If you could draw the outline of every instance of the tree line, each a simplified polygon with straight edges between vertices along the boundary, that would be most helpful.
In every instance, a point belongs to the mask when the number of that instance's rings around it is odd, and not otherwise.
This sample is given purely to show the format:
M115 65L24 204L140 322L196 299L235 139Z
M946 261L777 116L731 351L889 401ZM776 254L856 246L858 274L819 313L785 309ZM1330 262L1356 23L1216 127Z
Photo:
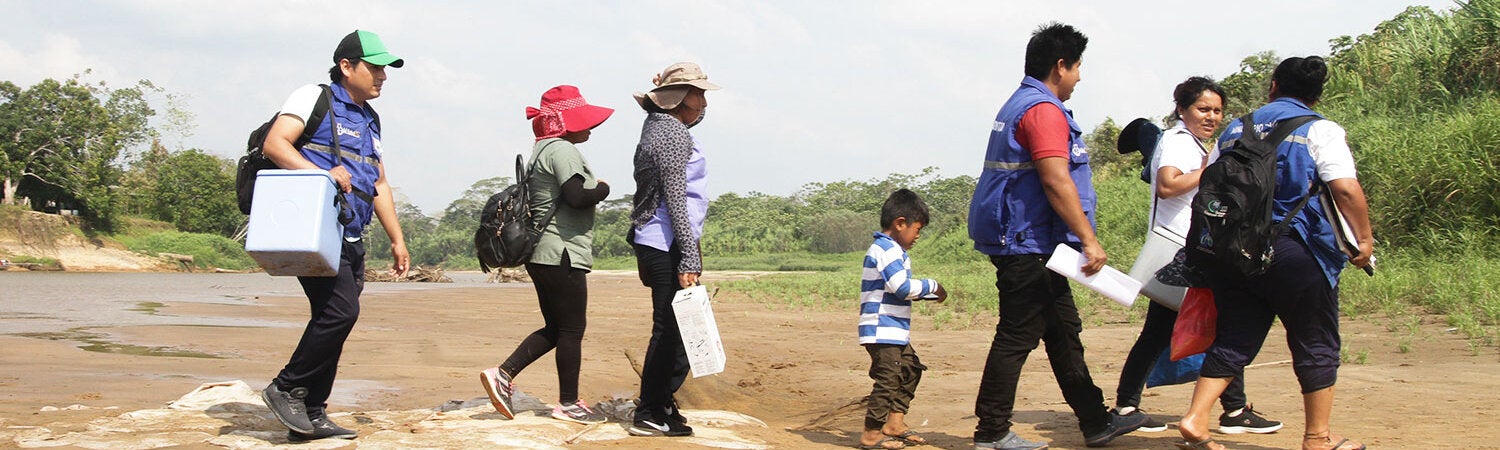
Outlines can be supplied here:
M1500 0L1472 0L1445 14L1413 6L1364 35L1330 41L1330 80L1317 110L1346 127L1371 205L1378 238L1386 245L1412 246L1430 251L1492 252L1500 246L1500 162L1492 151L1500 142ZM159 142L162 131L149 126L157 112L150 99L164 92L146 80L122 89L85 81L87 73L62 80L47 79L25 88L0 80L0 202L14 204L26 197L34 209L77 209L91 231L117 232L125 215L165 221L184 231L234 237L246 221L234 205L233 162L198 149L170 150ZM725 193L712 201L702 243L706 254L839 253L863 250L875 228L880 204L894 188L909 187L925 197L935 215L924 235L935 236L963 228L975 179L970 175L944 176L930 167L916 174L893 174L881 179L808 183L792 194ZM398 209L414 264L474 268L472 238L484 200L512 181L508 176L478 180L434 216L398 200ZM1221 80L1230 98L1225 117L1243 115L1264 103L1271 73L1281 57L1269 51L1246 56L1236 71ZM600 203L594 233L597 256L627 256L630 196ZM1138 158L1113 151L1119 125L1110 117L1086 135L1099 177L1139 171ZM1143 115L1165 122L1170 105L1142 105ZM389 245L382 232L369 234L371 254L384 254ZM168 122L179 124L192 116L168 105Z

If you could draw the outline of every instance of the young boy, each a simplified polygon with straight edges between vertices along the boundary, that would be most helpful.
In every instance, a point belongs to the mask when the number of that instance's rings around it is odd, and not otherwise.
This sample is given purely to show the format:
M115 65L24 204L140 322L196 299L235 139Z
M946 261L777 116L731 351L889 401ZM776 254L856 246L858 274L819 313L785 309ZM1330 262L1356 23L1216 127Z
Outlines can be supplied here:
M914 192L902 188L891 194L881 208L881 231L876 234L864 260L861 293L859 340L871 357L870 377L875 381L867 402L868 409L859 449L897 449L927 443L904 423L904 417L914 394L925 366L921 364L909 341L912 301L925 299L943 302L948 294L934 279L913 279L906 250L912 247L930 218L926 205Z

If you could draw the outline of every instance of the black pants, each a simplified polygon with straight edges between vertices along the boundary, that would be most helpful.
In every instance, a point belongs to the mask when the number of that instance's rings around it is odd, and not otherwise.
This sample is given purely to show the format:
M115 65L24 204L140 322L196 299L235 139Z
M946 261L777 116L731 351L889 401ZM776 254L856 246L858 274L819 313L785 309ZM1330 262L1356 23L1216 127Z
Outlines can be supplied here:
M363 242L343 242L338 275L331 277L297 277L310 303L311 316L295 351L274 381L285 391L295 387L305 387L310 392L304 401L310 416L317 417L323 414L336 377L338 364L344 344L357 320L360 308L359 297L364 286L365 254Z
M869 375L874 382L872 390L867 402L867 413L865 417L865 430L881 429L887 421L890 413L906 413L920 381L922 372L927 369L921 362L910 345L880 344L863 344L872 359Z
M1148 312L1140 335L1130 351L1121 372L1117 388L1116 406L1121 408L1126 407L1139 407L1142 393L1148 376L1162 352L1169 347L1174 326L1178 313L1155 302L1149 302ZM1220 402L1226 412L1237 410L1247 405L1243 379L1237 376L1220 396Z
M525 266L537 292L539 305L545 325L525 338L499 368L512 377L517 376L524 369L549 351L556 349L555 357L559 381L559 400L564 406L578 401L578 388L581 363L581 344L586 326L587 290L587 270L572 268L569 256L565 252L559 266L527 263Z
M1104 404L1102 391L1093 382L1084 359L1084 349L1080 339L1081 322L1066 278L1045 268L1046 255L1015 255L1011 256L991 256L991 262L996 268L999 310L999 320L983 373L974 413L979 419L974 437L976 441L991 441L1003 438L1010 429L1018 384L1023 365L1040 340L1044 342L1054 375L1066 401L1073 410L1085 435L1095 434L1108 426L1110 415Z
M1313 392L1335 385L1340 361L1340 349L1338 292L1329 285L1321 268L1305 244L1289 233L1278 238L1274 245L1275 257L1267 273L1248 279L1225 276L1213 278L1212 283L1218 314L1216 339L1207 351L1201 376L1218 378L1243 378L1243 368L1254 360L1264 343L1274 319L1280 317L1293 362L1293 368L1304 394Z
M652 333L642 366L640 396L636 411L635 420L664 420L668 408L675 405L674 394L681 387L690 369L689 363L671 303L679 287L677 266L681 259L681 251L674 245L669 253L654 248L632 243L643 284L652 290L653 318Z

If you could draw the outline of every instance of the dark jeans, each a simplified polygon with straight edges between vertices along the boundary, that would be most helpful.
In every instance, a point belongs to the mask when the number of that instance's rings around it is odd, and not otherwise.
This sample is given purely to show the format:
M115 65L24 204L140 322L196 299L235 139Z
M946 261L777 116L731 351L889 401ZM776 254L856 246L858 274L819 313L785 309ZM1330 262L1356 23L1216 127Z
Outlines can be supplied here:
M338 275L330 277L297 277L310 303L311 316L297 347L274 381L285 391L295 387L306 387L309 392L304 401L310 416L317 417L323 414L336 377L338 363L345 342L357 320L360 308L359 297L364 286L365 254L363 242L346 242L342 246Z
M920 381L922 372L928 368L920 362L911 345L879 344L863 344L872 359L869 375L874 381L873 387L868 399L865 420L865 430L881 429L888 419L890 413L906 413Z
M1274 244L1274 259L1267 273L1251 278L1224 276L1214 278L1212 286L1218 311L1216 339L1207 352L1201 375L1215 378L1242 377L1244 367L1254 360L1264 343L1274 319L1280 318L1293 361L1293 368L1305 395L1334 385L1340 363L1340 349L1338 292L1329 285L1319 265L1303 242L1291 235L1282 235Z
M652 290L653 320L652 333L642 366L640 396L635 415L636 420L664 420L669 407L675 407L674 393L681 387L690 369L689 362L671 303L679 288L677 266L681 259L681 251L674 245L669 253L647 246L632 244L643 284Z
M1169 347L1174 326L1178 313L1155 302L1149 302L1148 312L1140 335L1132 348L1122 369L1117 388L1116 406L1121 408L1129 406L1139 408L1141 395L1146 383L1146 379L1163 351ZM1247 404L1242 377L1235 377L1220 397L1220 402L1226 412L1238 410Z
M990 256L996 270L999 310L999 320L983 373L974 413L979 419L974 437L975 441L993 441L1004 437L1010 428L1017 388L1023 365L1040 340L1044 342L1054 375L1066 401L1073 410L1085 435L1095 434L1107 427L1111 417L1104 403L1102 391L1093 382L1084 359L1084 349L1080 339L1081 322L1066 278L1045 268L1047 255Z
M587 270L572 268L569 256L565 252L558 266L528 263L524 266L532 280L538 296L539 307L544 319L544 327L535 331L524 339L499 368L514 378L532 363L548 352L556 349L555 358L559 382L559 402L564 405L572 404L578 400L578 388L581 363L581 343L586 329L587 287Z

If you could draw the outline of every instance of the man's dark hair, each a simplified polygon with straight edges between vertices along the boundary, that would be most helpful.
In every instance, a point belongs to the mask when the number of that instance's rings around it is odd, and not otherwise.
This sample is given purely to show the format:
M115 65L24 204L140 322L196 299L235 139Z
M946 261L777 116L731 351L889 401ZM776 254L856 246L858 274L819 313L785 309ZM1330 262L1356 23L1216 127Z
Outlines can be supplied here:
M880 223L881 229L889 229L897 218L905 217L909 223L921 223L925 226L929 221L929 213L926 203L915 193L905 188L897 190L890 195L882 205Z
M1309 104L1319 101L1323 92L1324 85L1328 78L1328 69L1324 59L1316 55L1307 57L1293 57L1285 59L1277 66L1272 75L1272 80L1276 82L1279 96L1295 98Z
M1059 59L1063 60L1067 66L1071 66L1079 61L1088 43L1088 38L1073 27L1055 22L1051 22L1040 27L1033 33L1026 49L1024 73L1039 80L1045 80Z
M1176 107L1172 115L1180 120L1177 110L1188 108L1198 101L1205 91L1213 92L1221 98L1222 105L1227 105L1229 100L1223 88L1210 78L1199 76L1194 76L1189 78L1175 87L1173 95Z
M335 64L330 68L329 73L330 81L335 84L341 83L345 78L342 72L339 64Z

